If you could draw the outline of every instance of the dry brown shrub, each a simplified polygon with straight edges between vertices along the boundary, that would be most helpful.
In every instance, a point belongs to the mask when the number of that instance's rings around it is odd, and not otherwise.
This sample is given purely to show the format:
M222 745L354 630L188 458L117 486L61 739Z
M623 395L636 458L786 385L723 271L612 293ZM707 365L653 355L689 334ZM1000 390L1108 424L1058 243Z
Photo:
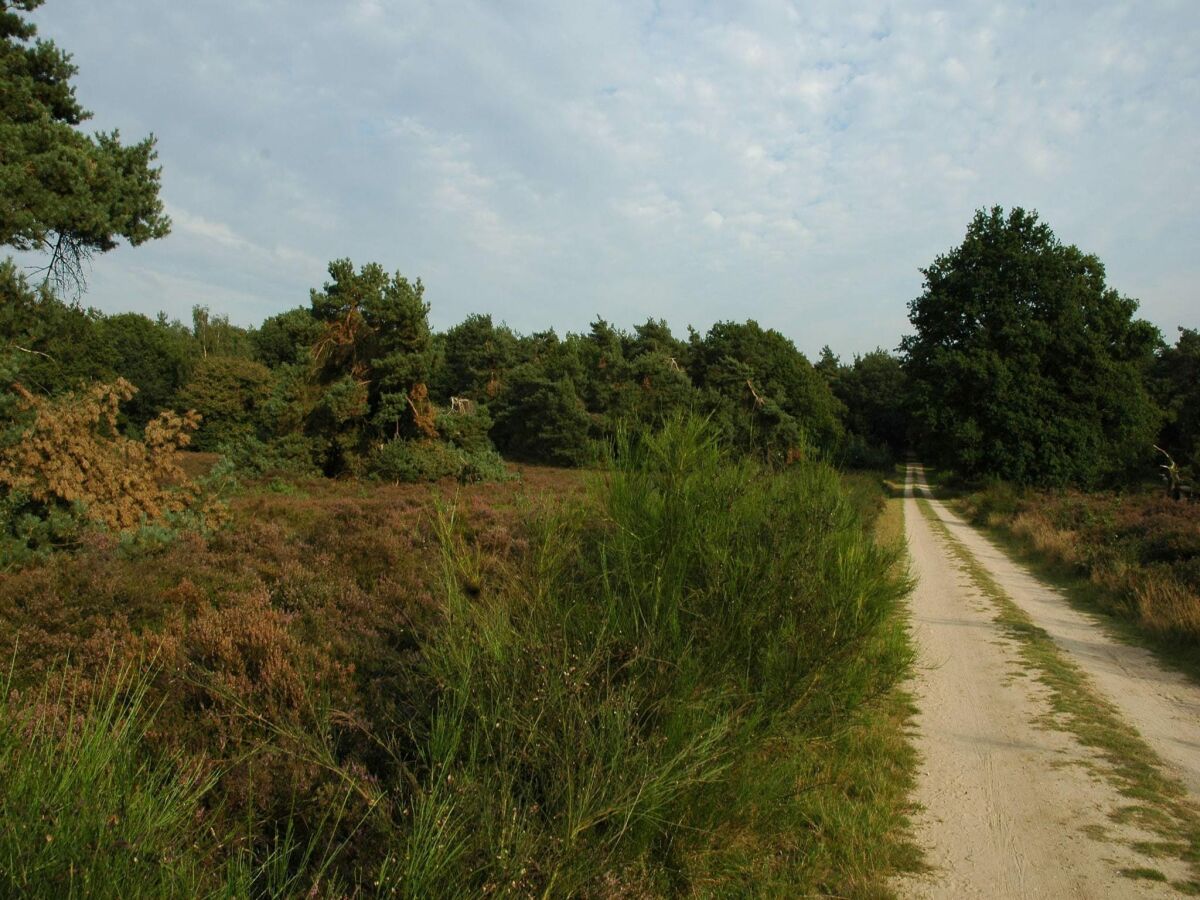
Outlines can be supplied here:
M413 386L408 395L408 402L412 410L414 424L417 429L425 438L434 439L438 438L438 433L435 422L436 416L436 410L429 398L427 385L421 381Z
M120 435L117 429L118 404L132 398L137 388L122 378L110 384L96 384L84 390L50 398L34 396L19 385L13 387L21 398L21 408L32 415L19 440L0 452L0 485L48 505L82 503L87 519L115 530L125 530L187 508L195 499L199 491L179 466L179 453L188 443L201 418L193 411L182 415L166 410L146 426L144 441L135 441Z
M1014 534L1031 545L1038 551L1058 563L1070 566L1078 565L1080 561L1078 550L1079 535L1073 531L1061 529L1039 512L1035 510L1027 510L1017 514L1012 521L1011 528Z
M1193 643L1200 641L1200 597L1190 591L1167 573L1151 571L1142 574L1134 591L1139 618L1143 626L1147 629L1174 640Z

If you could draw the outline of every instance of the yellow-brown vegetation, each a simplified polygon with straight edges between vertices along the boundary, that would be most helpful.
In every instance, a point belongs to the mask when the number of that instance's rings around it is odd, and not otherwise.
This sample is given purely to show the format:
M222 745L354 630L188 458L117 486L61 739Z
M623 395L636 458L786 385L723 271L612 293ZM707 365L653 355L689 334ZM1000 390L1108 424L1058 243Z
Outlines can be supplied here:
M1096 587L1101 604L1148 634L1174 645L1200 646L1200 505L1177 502L1157 492L1131 493L1029 491L1021 496L1000 484L966 498L967 509L977 523L1006 530L1034 555L1084 578Z
M133 396L137 388L122 378L110 384L99 384L52 398L36 396L15 384L22 411L30 417L18 440L0 452L0 486L47 505L80 504L87 520L114 530L125 530L187 508L196 498L199 490L179 466L180 451L187 446L201 418L194 411L182 415L166 410L148 423L142 442L121 435L117 427L119 404Z

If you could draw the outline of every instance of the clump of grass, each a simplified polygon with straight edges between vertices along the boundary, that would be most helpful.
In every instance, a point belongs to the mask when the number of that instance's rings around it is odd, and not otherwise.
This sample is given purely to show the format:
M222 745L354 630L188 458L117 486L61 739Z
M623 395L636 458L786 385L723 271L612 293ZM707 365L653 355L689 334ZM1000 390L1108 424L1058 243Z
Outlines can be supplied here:
M189 770L182 760L155 761L144 756L140 742L153 716L147 704L147 680L124 668L111 676L104 691L79 706L75 701L69 678L56 696L41 695L32 703L20 704L17 696L0 697L0 873L0 892L8 896L47 897L80 896L163 897L196 895L201 878L201 859L192 846L202 832L196 817L198 800L212 784Z

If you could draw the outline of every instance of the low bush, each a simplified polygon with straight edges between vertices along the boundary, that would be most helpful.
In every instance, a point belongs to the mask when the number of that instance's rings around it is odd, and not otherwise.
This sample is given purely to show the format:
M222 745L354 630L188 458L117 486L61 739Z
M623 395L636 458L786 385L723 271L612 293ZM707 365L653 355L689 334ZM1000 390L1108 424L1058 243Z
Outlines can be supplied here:
M704 423L682 420L617 451L614 469L597 484L591 508L562 511L540 524L527 567L492 597L481 591L470 554L458 545L452 513L440 523L447 570L448 620L424 653L431 680L442 688L426 727L428 816L442 826L406 833L403 855L409 859L438 860L439 868L406 873L405 888L418 894L509 889L516 892L669 894L691 884L718 893L740 883L729 846L709 838L744 816L739 841L766 846L788 830L787 840L804 842L804 814L788 779L771 780L770 767L791 764L761 754L773 742L787 742L795 752L887 689L907 665L901 641L886 639L884 652L866 652L886 633L905 585L892 574L893 555L870 542L831 469L810 462L774 475L751 461L730 459ZM814 875L796 866L782 866L761 889L786 893ZM750 806L766 802L777 814L771 822L753 819ZM772 789L745 777L750 759Z
M395 483L411 483L436 480L456 476L463 466L464 454L456 448L440 441L423 441L396 439L383 444L372 452L368 460L368 473L377 479Z
M445 478L454 478L464 483L487 481L502 481L512 477L503 460L494 450L486 446L471 451L439 441L421 441L398 439L382 445L372 452L368 461L368 472L373 478L394 483L414 483L436 481Z
M494 450L489 434L493 423L485 406L477 405L472 412L466 413L439 412L436 419L436 428L438 433L446 442L469 453Z
M224 461L222 469L254 477L269 474L281 474L302 477L311 477L321 474L319 460L322 449L317 441L295 434L263 441L249 434L244 434L219 445L218 450Z
M971 494L968 499L971 520L977 525L993 525L1012 519L1022 508L1022 492L1011 484L997 479L989 482L981 489Z

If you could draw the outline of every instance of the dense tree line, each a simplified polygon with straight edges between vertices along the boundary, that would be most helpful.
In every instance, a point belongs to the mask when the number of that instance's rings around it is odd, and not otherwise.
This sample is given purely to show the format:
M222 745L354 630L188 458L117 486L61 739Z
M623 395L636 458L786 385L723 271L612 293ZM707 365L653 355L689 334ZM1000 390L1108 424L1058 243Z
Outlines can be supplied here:
M962 243L924 268L925 290L909 306L914 333L902 339L899 356L880 349L843 363L827 347L814 367L786 336L753 322L722 322L682 338L653 317L627 332L598 317L584 333L522 335L480 313L439 334L430 328L423 284L372 263L357 268L347 258L330 263L328 280L304 304L247 329L198 306L190 324L135 314L104 315L77 302L86 258L125 240L134 245L167 235L152 136L126 146L115 133L87 135L80 128L90 114L75 99L70 56L42 39L26 17L42 0L0 0L0 242L20 250L43 249L47 262L32 282L11 262L0 263L0 365L6 382L28 395L49 398L123 380L138 389L121 406L113 427L135 439L164 410L202 415L194 447L220 451L241 467L408 478L499 473L497 450L510 458L563 465L587 464L620 433L648 429L684 411L708 415L731 447L775 465L816 452L852 465L886 465L907 447L969 476L996 476L1026 483L1092 485L1121 479L1147 466L1155 441L1190 465L1198 455L1197 332L1184 329L1172 348L1150 324L1135 318L1137 303L1108 287L1100 260L1058 240L1035 213L997 208L977 212ZM30 413L12 394L0 399L6 445L19 439Z
M473 315L441 334L430 330L423 286L372 263L357 269L348 259L329 264L330 280L310 293L309 304L277 315L248 330L197 307L191 325L137 314L104 315L31 287L11 262L0 268L0 329L13 379L48 396L123 377L140 391L121 409L121 427L135 434L162 409L195 410L203 417L194 445L267 465L335 474L369 472L380 458L413 451L414 445L440 441L469 454L496 448L511 458L564 465L585 464L621 430L647 429L678 413L698 410L711 417L731 445L771 462L811 453L836 453L845 443L845 410L828 381L786 337L752 322L717 322L707 333L676 338L663 321L651 320L625 332L598 318L586 333L521 335L485 315ZM400 441L408 450L382 448Z

